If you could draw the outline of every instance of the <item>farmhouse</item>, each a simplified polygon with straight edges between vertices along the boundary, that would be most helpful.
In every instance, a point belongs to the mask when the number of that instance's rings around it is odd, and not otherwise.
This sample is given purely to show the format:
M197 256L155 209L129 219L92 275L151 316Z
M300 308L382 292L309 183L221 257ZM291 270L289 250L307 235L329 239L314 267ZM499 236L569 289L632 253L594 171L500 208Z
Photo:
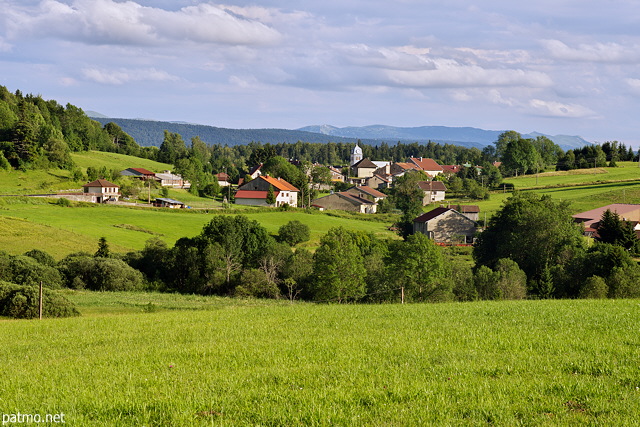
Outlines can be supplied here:
M157 207L176 208L185 208L185 204L182 202L173 199L167 198L156 198L154 202L153 201L153 206Z
M96 203L117 202L120 196L119 190L119 186L104 179L99 179L83 185L83 192L84 196L88 197L92 203Z
M446 187L443 182L439 181L420 181L417 183L419 187L423 192L423 207L433 202L443 201L445 198Z
M376 203L383 199L387 198L387 195L367 186L355 186L345 191L351 194L358 196L360 198L369 200Z
M479 214L480 210L479 206L475 205L456 205L458 206L453 206L453 208L468 218L472 220L477 222L479 219Z
M376 213L377 209L377 203L349 192L338 192L314 200L311 205L321 210L333 209L363 213Z
M226 187L230 185L229 180L229 175L223 172L216 174L217 181L219 186L222 187Z
M437 243L454 244L468 244L472 243L477 230L477 223L459 212L451 208L439 207L418 217L413 220L413 233L422 233Z
M242 205L265 206L269 206L266 201L269 190L269 186L273 188L275 199L275 206L281 206L285 204L292 206L297 206L298 200L298 194L299 190L291 184L280 178L275 178L268 176L258 176L257 178L239 187L235 196L235 203Z
M143 168L127 168L119 173L123 176L128 176L143 180L156 180L156 175L155 173Z
M618 204L620 203L608 205L588 211L572 215L575 222L580 223L584 225L584 232L585 236L592 237L597 234L597 229L603 214L608 210L619 215L621 220L628 221L636 224L635 228L637 232L639 222L640 224L640 204Z
M174 174L167 170L162 173L157 173L156 177L160 182L161 186L165 187L180 188L190 188L190 182L183 179L179 174Z

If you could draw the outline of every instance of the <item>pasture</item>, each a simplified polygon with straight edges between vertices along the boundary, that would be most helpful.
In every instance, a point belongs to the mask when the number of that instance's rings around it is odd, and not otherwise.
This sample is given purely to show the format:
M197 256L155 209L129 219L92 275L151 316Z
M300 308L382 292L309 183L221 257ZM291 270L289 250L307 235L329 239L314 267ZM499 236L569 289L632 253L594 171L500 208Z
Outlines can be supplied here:
M33 248L43 249L59 259L70 253L82 250L92 253L96 251L98 239L104 235L113 251L122 252L142 249L149 238L158 237L171 246L181 237L193 237L199 234L205 224L209 222L214 214L241 214L256 220L272 234L277 234L279 227L292 220L297 220L310 226L311 240L300 246L313 249L318 246L320 238L332 227L342 226L346 228L371 232L379 237L398 238L394 232L388 230L389 223L363 220L356 216L335 216L317 212L307 213L302 210L281 211L273 209L235 208L224 211L176 210L157 208L139 208L108 205L83 204L72 207L60 207L45 198L0 198L0 248L11 254L21 254Z
M640 408L640 341L637 332L640 305L638 300L481 302L469 303L391 305L330 305L151 294L68 292L68 297L77 303L84 316L79 318L23 321L0 320L0 352L5 368L0 379L0 413L64 413L66 422L75 425L481 425L634 425Z

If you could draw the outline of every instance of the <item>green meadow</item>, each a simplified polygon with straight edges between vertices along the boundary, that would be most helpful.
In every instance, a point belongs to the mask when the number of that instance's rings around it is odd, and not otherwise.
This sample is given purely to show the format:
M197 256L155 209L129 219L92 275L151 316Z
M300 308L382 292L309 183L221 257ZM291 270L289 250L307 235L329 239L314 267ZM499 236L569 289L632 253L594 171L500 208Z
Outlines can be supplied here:
M640 411L640 340L637 334L640 300L574 300L392 305L331 305L152 294L70 292L66 295L80 307L82 318L0 321L0 354L4 367L0 380L0 413L63 413L69 425L151 425L174 426L207 425L507 425L635 425Z
M193 237L199 234L202 228L216 214L241 214L256 220L272 234L277 234L279 227L292 220L297 220L310 226L311 240L300 246L313 249L318 246L320 238L332 227L342 226L346 228L371 232L380 237L398 238L394 232L388 230L389 223L363 220L361 216L335 216L316 212L308 213L302 210L283 211L272 209L247 208L224 210L177 210L154 208L127 207L107 205L81 204L71 207L59 206L45 198L6 198L0 198L0 248L12 254L20 254L35 248L45 250L58 259L70 253L80 251L96 252L98 238L105 236L113 251L120 252L142 249L149 238L158 237L171 246L181 237Z

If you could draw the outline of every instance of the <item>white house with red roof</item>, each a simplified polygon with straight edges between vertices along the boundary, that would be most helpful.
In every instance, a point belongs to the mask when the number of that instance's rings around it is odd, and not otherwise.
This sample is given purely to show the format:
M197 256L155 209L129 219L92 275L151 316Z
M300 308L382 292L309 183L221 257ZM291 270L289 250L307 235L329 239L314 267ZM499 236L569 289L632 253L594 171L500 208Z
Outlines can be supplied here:
M423 192L423 207L431 203L445 200L446 187L444 183L440 181L419 181L417 184Z
M434 160L430 158L422 158L424 157L416 158L412 157L408 160L414 164L420 169L432 177L436 176L443 172L443 168Z
M261 175L247 183L239 187L235 195L235 203L241 205L264 206L269 206L266 201L270 186L272 187L275 195L275 206L281 206L285 204L292 206L297 206L299 190L284 179Z
M89 198L92 203L117 202L120 196L119 190L119 186L104 179L98 179L83 185L83 195Z

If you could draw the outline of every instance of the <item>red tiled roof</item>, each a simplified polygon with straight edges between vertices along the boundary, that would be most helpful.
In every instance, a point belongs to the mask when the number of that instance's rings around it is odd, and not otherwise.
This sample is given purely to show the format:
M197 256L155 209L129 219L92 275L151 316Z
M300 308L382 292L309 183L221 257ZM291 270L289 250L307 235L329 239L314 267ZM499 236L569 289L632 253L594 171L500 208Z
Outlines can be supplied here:
M443 182L439 181L419 181L418 184L419 188L424 191L447 191L446 187Z
M411 157L410 161L417 165L419 168L425 171L443 171L443 168L436 162L430 158L415 158Z
M396 162L395 165L397 165L406 171L407 170L420 170L420 168L416 165L413 163Z
M104 179L99 179L83 185L83 187L112 187L119 188L119 186L108 181Z
M385 198L388 196L387 195L379 191L374 189L367 186L355 186L357 187L352 187L364 193L365 193L377 198Z
M248 199L266 199L268 192L269 191L247 190L238 190L235 195L235 198ZM274 192L274 196L278 196L279 192L275 191Z
M129 168L129 170L135 171L141 174L146 175L151 175L155 176L155 173L143 168Z
M460 166L458 165L441 165L443 172L448 173L456 173L460 171Z
M284 179L267 176L261 176L257 179L262 179L266 181L270 184L276 189L283 191L291 191L298 192L299 190L291 184L284 180Z
M217 177L218 181L227 181L229 179L229 175L223 172L219 173L218 172Z

